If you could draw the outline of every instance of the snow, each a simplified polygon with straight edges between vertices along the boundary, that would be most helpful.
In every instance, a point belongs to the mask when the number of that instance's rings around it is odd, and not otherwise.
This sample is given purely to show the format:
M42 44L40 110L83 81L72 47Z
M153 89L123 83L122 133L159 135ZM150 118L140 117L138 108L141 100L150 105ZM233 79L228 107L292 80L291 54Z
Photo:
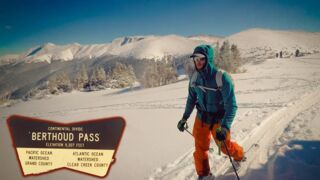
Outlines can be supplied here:
M245 49L267 46L271 47L277 50L281 50L283 48L295 46L307 49L312 49L316 47L319 48L320 38L320 32L314 32L292 31L269 30L267 29L253 28L248 30L237 33L226 38L227 39L237 44L241 47ZM249 39L250 43L247 42Z
M198 35L196 36L191 36L188 38L195 40L208 42L214 44L212 43L216 43L224 38L216 36L208 35Z
M270 169L258 173L257 169L262 169L270 166L269 158L273 157L279 146L278 139L287 133L286 139L294 142L297 134L286 127L295 125L295 120L299 113L305 114L310 108L315 115L319 118L320 112L316 110L320 101L319 87L320 83L319 78L320 54L312 57L297 58L277 60L271 59L266 61L261 64L252 64L247 66L247 73L232 75L235 81L237 98L239 107L238 113L232 128L232 138L242 145L246 151L251 148L255 143L259 144L260 148L250 150L246 155L248 164L243 166L239 174L244 179L261 179L261 177L268 179L280 179L285 172L279 172L274 169ZM175 161L157 168L149 179L194 179L196 178L193 168L193 162L192 149L189 153L182 156ZM217 153L210 153L210 160L212 167L212 172L220 179L234 179L235 175L230 170L230 163L227 158L218 156ZM320 159L310 164L306 163L305 171L299 171L298 167L294 171L302 177L316 176L319 173L315 169L320 167ZM316 129L319 125L319 119L308 116L304 116L311 124L315 123L318 126L309 126L314 128L313 132L307 128L305 131L312 134L316 145L320 138L319 133ZM285 179L294 179L295 175L285 176ZM309 160L302 157L298 160L304 162ZM309 135L303 138L310 139ZM314 150L312 155L317 156ZM294 161L292 166L296 166ZM285 143L279 145L285 146ZM310 166L314 168L307 168Z
M107 55L108 49L109 51L110 45L108 44L95 44L91 45L82 45L81 47L75 55L75 58L79 59L83 58L87 58L91 59L92 58L96 58L100 57L104 55Z
M319 118L320 120L320 113L318 113L320 106L319 100L318 102L310 107L306 110L299 113L285 129L282 135L272 144L273 149L272 150L276 153L269 157L270 160L262 167L258 169L253 170L246 174L246 179L253 179L256 177L263 177L271 179L317 179L320 175L319 169L320 165L320 150L319 152L320 146L319 140L320 136L319 130L320 128ZM269 177L265 177L264 174L269 174Z
M58 60L69 61L74 59L74 53L78 51L80 45L75 43L75 44L66 45L62 46L56 45L52 43L48 43L41 46L28 51L28 52L24 58L25 58L27 63L41 62L45 61L49 63L51 63L51 61Z
M247 58L255 57L261 59L275 57L276 53L282 51L284 57L292 57L297 49L302 53L312 54L320 52L320 32L282 31L257 28L253 28L228 36L224 38L215 36L201 35L187 37L171 34L173 35L154 36L156 35L136 36L129 36L116 38L110 43L101 44L81 45L77 43L62 45L56 45L52 43L48 43L30 49L26 52L19 55L8 55L0 57L0 64L6 64L15 61L38 62L46 61L51 64L51 61L58 60L66 61L85 58L89 59L96 58L108 55L113 55L125 57L131 57L139 59L161 59L168 56L178 57L190 54L195 46L202 44L207 44L214 45L219 42L221 48L222 42L228 40L232 43L237 45L241 51L241 56Z
M295 52L298 48L302 52L309 53L320 52L320 33L318 32L289 31L272 30L266 29L257 28L253 28L234 34L223 39L219 41L221 45L223 41L228 40L232 43L236 44L240 48L242 57L262 56L263 58L270 57L275 57L275 54L281 51L285 52L285 56L293 56Z
M135 57L139 59L147 58L148 59L153 59L151 58L160 59L167 55L176 56L180 56L188 54L193 51L194 47L203 43L205 41L192 40L181 36L173 35L167 35L163 36L150 36L146 37L142 40L134 42L118 48L111 51L112 54L121 56L126 57Z
M188 38L176 35L170 35L158 36L151 35L147 36L139 36L123 37L117 38L110 43L103 44L81 45L77 43L62 45L56 45L52 43L47 43L43 45L35 47L20 55L10 55L0 57L0 60L3 64L11 62L17 59L25 59L26 63L46 62L50 63L53 61L58 60L67 61L77 59L87 58L89 59L101 57L107 55L114 55L124 57L131 57L139 59L143 59L145 58L150 59L154 58L159 60L166 56L180 56L190 54L195 46L201 44L210 42L210 45L214 43L209 37L205 38L206 40L201 39Z
M7 164L0 169L0 173L6 179L22 179L18 163L12 145L5 119L12 114L18 114L42 118L66 123L83 120L122 115L128 123L116 157L116 164L112 166L108 179L192 179L196 178L193 162L193 139L189 134L179 132L176 127L177 123L182 117L186 101L188 81L182 80L177 83L160 87L147 89L134 88L106 90L88 93L84 92L73 92L38 100L34 100L18 103L10 107L0 108L1 119L0 123L0 161ZM320 103L320 54L296 58L270 59L245 65L247 72L239 74L231 74L234 80L238 105L238 111L232 127L232 139L243 145L246 150L256 143L260 144L260 147L250 150L247 155L248 163L242 167L239 175L245 179L260 179L264 177L271 179L291 179L295 175L299 177L318 177L319 163L319 143L320 135L319 131ZM210 154L211 171L220 179L234 179L234 173L223 173L230 168L230 161L224 156L219 156L215 145L211 144L215 151ZM65 170L61 170L45 175L31 177L28 179L95 179L95 178ZM191 130L195 115L195 110L188 121Z
M7 54L0 57L0 65L8 64L16 62L16 61L19 57L21 55L17 54Z

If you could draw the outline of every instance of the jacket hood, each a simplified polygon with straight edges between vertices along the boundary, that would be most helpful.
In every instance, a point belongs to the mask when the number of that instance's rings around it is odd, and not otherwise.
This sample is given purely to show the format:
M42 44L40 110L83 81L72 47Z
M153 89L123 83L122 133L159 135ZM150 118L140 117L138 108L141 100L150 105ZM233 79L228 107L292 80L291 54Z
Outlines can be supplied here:
M205 66L201 71L209 72L213 69L216 69L214 63L214 49L209 45L201 45L197 46L194 50L193 55L189 56L192 57L193 57L194 54L199 54L199 53L204 55L206 58L206 62Z

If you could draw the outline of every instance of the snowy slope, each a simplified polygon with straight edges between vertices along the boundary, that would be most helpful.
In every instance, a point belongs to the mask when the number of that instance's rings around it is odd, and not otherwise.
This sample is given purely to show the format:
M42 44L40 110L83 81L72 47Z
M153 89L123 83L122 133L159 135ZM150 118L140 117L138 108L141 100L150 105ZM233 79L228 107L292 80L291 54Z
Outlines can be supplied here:
M317 112L314 110L319 107L320 97L319 91L320 85L320 73L319 69L320 65L320 55L312 56L304 58L297 58L281 60L269 60L263 64L247 66L249 73L233 75L236 85L239 108L232 130L232 136L238 143L242 144L247 153L248 161L244 164L239 173L242 179L273 179L284 174L287 179L293 179L295 176L287 172L281 172L281 174L275 169L269 168L276 162L268 162L269 159L279 155L273 155L276 151L284 152L278 147L289 147L285 142L279 143L279 139L284 136L288 139L295 140L298 126L294 124L298 116L312 109L313 116L306 116L303 120L319 127L318 119L313 117L320 117L319 108ZM192 148L176 160L155 170L149 179L196 179L194 171L193 164ZM236 179L230 163L226 156L221 157L217 155L217 150L216 146L212 144L215 149L215 153L210 153L210 159L212 167L212 172L221 180L231 180ZM309 171L302 171L295 167L296 174L300 174L300 177L309 177L315 174L319 174L316 169L320 167L320 159L316 160L310 164L307 159L300 159ZM313 140L320 140L319 134L314 126L312 131L307 129L304 131L313 134ZM288 130L288 127L295 127L296 131ZM312 166L316 165L315 168L308 168L309 164ZM310 125L306 124L302 126L313 127ZM254 146L259 143L259 148ZM289 139L287 134L291 134ZM292 172L287 167L286 170ZM307 133L300 132L305 135Z
M320 175L319 169L320 167L320 158L319 160L320 152L320 141L319 143L320 136L319 132L320 126L320 115L319 111L320 107L320 103L318 101L317 103L303 111L299 112L299 114L293 118L282 134L274 141L270 145L271 148L268 149L273 155L269 157L268 162L258 168L254 169L253 168L244 175L243 179L257 179L260 177L264 177L259 179L318 179Z
M270 57L275 57L275 53L278 53L283 50L284 56L293 56L295 52L298 48L302 52L309 53L320 52L320 33L318 32L289 31L269 30L268 29L254 28L231 35L220 41L221 44L223 41L228 40L232 43L236 44L242 51L242 56L247 57L259 57L263 58Z
M123 116L128 123L117 156L117 160L107 179L130 179L134 180L149 179L196 179L192 156L193 148L192 138L189 134L178 132L176 124L181 117L184 110L187 92L188 81L180 81L180 82L162 87L139 90L133 89L107 90L90 93L74 92L39 100L33 100L16 104L11 107L1 108L0 113L1 117L0 126L0 161L7 163L0 170L2 177L6 179L22 179L5 120L10 114L19 114L38 117L63 122L72 122L89 119L119 115ZM310 56L288 59L270 59L257 63L246 64L247 73L231 75L234 80L238 105L239 109L232 127L232 138L239 142L247 149L254 143L261 143L260 148L247 155L250 163L242 169L241 175L246 174L245 179L256 179L263 176L270 177L280 175L278 171L272 171L272 167L279 165L278 158L300 148L290 142L295 139L310 137L314 140L320 141L318 129L320 113L319 107L320 73L320 54ZM218 156L216 147L213 143L210 145L216 150L210 154L210 162L212 166L212 172L222 178L234 179L234 174L222 175L230 166L228 160L223 156ZM48 180L59 179L96 179L91 177L65 170L61 170L44 176L31 177L28 179L44 179ZM308 158L301 157L298 160L306 163L304 171L295 170L302 175L306 173L313 174L319 169L319 159L315 159L315 163L310 163ZM189 120L190 131L194 120L195 111ZM300 167L298 162L294 161L292 167ZM287 161L292 162L292 157L284 156ZM280 172L289 174L290 170L283 168L286 172ZM305 131L298 131L304 126Z
M80 46L82 45L76 43L67 45L56 45L52 43L47 43L47 44L34 48L33 49L28 51L28 52L24 57L28 63L35 62L40 62L45 61L49 63L51 63L51 61L58 60L67 61L72 60L76 58L84 58L84 57L88 58L93 52L97 52L99 48L104 48L99 45L92 45L91 48L86 46Z
M288 31L272 30L255 28L251 29L237 33L233 35L227 37L226 39L232 42L237 43L240 47L244 49L248 49L258 47L268 46L272 47L277 50L280 50L287 47L294 47L298 48L311 49L315 47L320 48L320 32L311 33L313 32L293 31Z
M8 64L13 63L17 61L18 58L19 60L20 55L18 54L6 54L8 55L4 55L0 57L0 65L4 64Z
M140 59L145 58L150 59L154 58L159 60L165 56L180 56L192 53L194 47L200 44L204 43L204 41L194 40L180 36L174 35L167 35L165 36L151 36L147 37L142 40L132 43L128 44L128 45L113 49L110 53L116 55L127 57L134 57Z
M208 43L216 44L217 42L222 40L224 38L222 37L215 36L209 35L199 35L195 36L190 36L189 39L191 39L201 41L210 42Z

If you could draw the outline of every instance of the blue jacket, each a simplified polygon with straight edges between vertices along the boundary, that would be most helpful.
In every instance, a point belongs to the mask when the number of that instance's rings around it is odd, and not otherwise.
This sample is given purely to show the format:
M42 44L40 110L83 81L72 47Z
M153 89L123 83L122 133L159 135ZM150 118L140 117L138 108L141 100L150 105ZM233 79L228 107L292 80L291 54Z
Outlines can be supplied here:
M204 68L201 70L197 70L198 75L193 83L195 83L195 87L190 80L188 92L188 96L184 114L183 115L183 119L188 119L196 105L198 110L197 115L203 122L210 124L210 119L208 119L200 112L207 112L214 113L224 109L225 113L221 121L221 125L226 128L230 129L232 123L234 119L236 113L237 107L233 84L231 79L225 71L222 75L222 86L221 90L216 91L208 90L205 91L197 86L202 86L210 88L217 88L216 78L216 74L218 70L214 65L214 51L212 47L208 45L201 45L195 48L194 53L200 53L206 56L207 61Z

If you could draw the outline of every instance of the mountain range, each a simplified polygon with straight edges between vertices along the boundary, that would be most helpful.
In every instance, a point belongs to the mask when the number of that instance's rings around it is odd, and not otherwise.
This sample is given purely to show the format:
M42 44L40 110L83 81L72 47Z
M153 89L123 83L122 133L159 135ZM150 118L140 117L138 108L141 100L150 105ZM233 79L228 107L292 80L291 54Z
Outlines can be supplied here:
M146 64L140 63L140 59L146 59L163 60L169 58L176 61L176 67L182 67L181 60L185 60L193 51L194 47L201 44L210 44L216 48L218 44L220 48L224 41L227 41L238 46L242 58L252 61L276 57L276 53L282 51L283 57L292 57L297 49L303 54L312 54L320 52L320 32L284 31L254 28L225 37L214 36L210 35L200 35L187 37L176 35L172 35L154 36L156 35L122 37L114 39L111 43L84 45L76 43L63 45L57 45L52 43L48 43L31 48L28 50L19 54L11 54L0 57L0 99L10 97L16 99L23 97L26 93L44 83L51 77L56 74L63 72L73 79L84 63L89 73L98 66L102 66L106 69L118 62L133 65L137 77L142 76Z
M139 59L161 59L166 56L170 56L177 57L187 55L191 53L194 47L200 44L209 44L214 46L219 42L220 45L227 40L231 43L236 44L241 51L242 58L269 58L275 56L276 53L282 51L288 56L293 55L295 50L298 49L302 52L309 53L320 52L320 32L286 31L273 30L256 28L243 31L226 37L222 37L207 35L200 35L187 37L176 35L171 35L157 36L153 35L145 36L132 36L116 38L111 43L83 45L77 43L62 45L57 45L52 43L48 43L34 47L20 54L9 54L0 57L0 64L5 64L22 61L27 63L38 62L46 62L50 63L57 60L63 61L67 61L79 59L95 59L100 57L114 55L112 56L129 57Z

